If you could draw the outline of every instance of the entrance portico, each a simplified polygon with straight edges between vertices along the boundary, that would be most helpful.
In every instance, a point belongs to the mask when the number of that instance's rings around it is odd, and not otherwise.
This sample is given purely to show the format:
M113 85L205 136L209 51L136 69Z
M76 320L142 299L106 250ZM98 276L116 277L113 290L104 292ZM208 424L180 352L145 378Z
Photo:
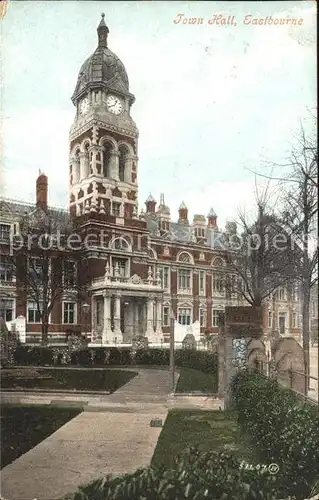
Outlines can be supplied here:
M162 338L162 309L163 291L158 275L154 280L150 272L147 280L142 280L139 276L135 275L130 278L112 277L106 272L105 277L93 281L91 289L92 293L92 341L105 345L123 343L128 344L132 343L133 337L142 335L147 337L150 343L160 343Z

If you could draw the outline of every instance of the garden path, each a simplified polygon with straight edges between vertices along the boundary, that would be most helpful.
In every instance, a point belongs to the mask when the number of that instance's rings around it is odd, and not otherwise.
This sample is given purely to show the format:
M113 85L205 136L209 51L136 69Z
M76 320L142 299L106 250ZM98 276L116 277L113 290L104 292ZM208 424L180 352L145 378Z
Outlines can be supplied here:
M73 491L80 485L107 474L118 475L132 472L139 468L149 466L161 429L149 426L152 419L160 419L164 422L169 408L180 408L217 409L221 401L205 397L187 397L175 398L169 394L170 382L168 370L138 369L138 375L115 393L110 395L79 395L52 393L43 395L31 393L3 393L4 401L43 404L82 404L85 410L35 447L2 470L2 495L5 500L56 500Z

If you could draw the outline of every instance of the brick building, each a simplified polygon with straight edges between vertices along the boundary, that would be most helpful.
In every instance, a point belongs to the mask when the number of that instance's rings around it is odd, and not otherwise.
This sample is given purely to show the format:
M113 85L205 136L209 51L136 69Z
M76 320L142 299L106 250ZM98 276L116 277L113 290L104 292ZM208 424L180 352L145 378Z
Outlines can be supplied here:
M217 333L218 313L227 305L243 304L241 298L225 290L223 279L225 272L224 235L236 233L236 224L229 222L223 233L219 228L216 214L212 208L206 216L198 214L189 222L187 206L182 201L175 222L162 194L158 204L150 193L141 212L138 205L138 129L130 113L136 98L130 91L128 78L124 65L108 47L108 30L103 17L98 27L98 45L96 51L82 64L72 99L77 112L70 130L69 194L69 211L77 226L77 233L81 238L81 251L66 251L61 273L62 281L65 267L74 269L74 280L82 280L88 290L85 300L91 308L85 314L82 301L72 298L72 283L65 283L65 295L55 304L50 317L50 335L58 338L71 329L77 331L86 330L93 342L114 343L131 343L133 335L144 333L155 344L168 340L171 310L176 320L176 335L181 340L190 332L198 340L208 334ZM42 173L37 180L35 206L2 199L0 216L1 274L1 291L0 314L9 322L20 316L26 318L26 341L40 335L41 325L35 306L26 293L22 294L18 279L12 274L8 257L10 233L19 232L19 222L22 216L48 210L48 179ZM265 306L265 332L269 333L275 330L298 337L300 323L297 297L279 290Z

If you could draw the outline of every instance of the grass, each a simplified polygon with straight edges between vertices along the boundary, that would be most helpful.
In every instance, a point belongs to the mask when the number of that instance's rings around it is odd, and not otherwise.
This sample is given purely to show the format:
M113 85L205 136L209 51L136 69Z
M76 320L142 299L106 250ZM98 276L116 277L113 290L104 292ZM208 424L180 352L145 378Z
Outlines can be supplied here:
M2 389L11 388L22 389L26 388L49 389L62 389L77 390L106 391L113 392L128 382L138 374L136 372L125 370L103 370L81 369L74 370L64 369L48 369L26 368L20 368L22 369L2 370L1 379L1 383Z
M171 410L168 415L156 446L152 459L151 465L155 467L163 466L172 467L174 464L174 457L184 452L187 448L196 447L202 451L209 451L232 450L234 454L251 463L252 461L252 452L240 434L236 423L235 414L229 411L175 410Z
M61 409L50 406L11 406L3 405L1 409L1 469L34 447L54 432L60 427L79 414L82 411L78 409Z
M216 377L210 374L205 373L200 371L189 368L179 368L178 370L180 374L175 391L176 392L186 393L195 392L211 393L216 393L218 389Z

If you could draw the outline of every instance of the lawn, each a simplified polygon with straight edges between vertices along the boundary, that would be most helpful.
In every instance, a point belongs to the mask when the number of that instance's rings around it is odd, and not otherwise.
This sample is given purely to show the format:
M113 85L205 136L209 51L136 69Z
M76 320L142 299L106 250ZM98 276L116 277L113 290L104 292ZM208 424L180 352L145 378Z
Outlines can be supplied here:
M216 377L213 375L189 368L179 368L178 370L180 374L177 384L175 392L179 393L179 392L183 393L198 392L208 393L212 394L217 393L217 389L218 390Z
M11 406L3 405L1 409L1 468L5 467L23 454L27 452L54 432L60 427L79 414L83 410L77 409L63 409L50 406Z
M138 373L127 370L113 370L75 369L58 369L16 368L14 369L3 369L1 375L1 383L2 389L11 388L22 389L26 388L49 389L62 389L100 391L106 391L113 392L131 380Z
M238 456L251 463L253 454L238 431L234 413L229 411L175 410L171 410L169 413L155 449L152 460L152 466L157 467L163 465L171 468L174 464L174 457L191 447L196 447L204 452L208 451L231 450Z

